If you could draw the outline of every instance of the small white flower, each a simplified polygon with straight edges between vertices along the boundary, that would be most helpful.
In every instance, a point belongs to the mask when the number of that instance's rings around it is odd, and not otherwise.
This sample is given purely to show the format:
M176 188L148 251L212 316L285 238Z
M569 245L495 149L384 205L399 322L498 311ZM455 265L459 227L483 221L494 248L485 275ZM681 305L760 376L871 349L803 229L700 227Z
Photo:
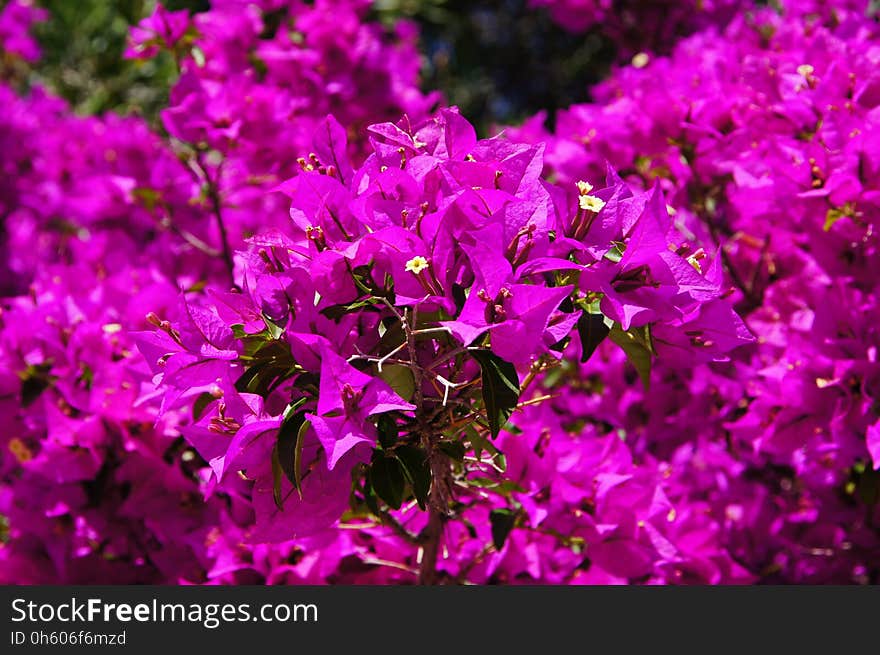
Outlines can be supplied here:
M640 52L633 56L631 63L633 67L639 69L643 68L649 64L650 58L648 54L644 52Z
M810 76L815 70L813 66L809 64L802 64L796 68L798 74L806 78Z
M604 207L606 203L598 197L590 195L581 195L579 198L579 208L597 213Z
M406 262L405 270L413 273L417 275L429 267L429 262L424 256L416 256Z

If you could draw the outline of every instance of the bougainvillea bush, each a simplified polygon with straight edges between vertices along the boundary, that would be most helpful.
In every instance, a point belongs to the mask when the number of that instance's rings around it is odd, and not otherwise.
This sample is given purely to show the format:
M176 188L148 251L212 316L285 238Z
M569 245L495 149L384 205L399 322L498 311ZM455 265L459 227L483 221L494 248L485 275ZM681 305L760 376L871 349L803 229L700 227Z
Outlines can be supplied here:
M170 57L179 73L157 125L135 113L79 116L39 81L39 47L30 30L52 16L26 0L11 0L0 13L4 82L0 87L0 295L0 581L5 583L332 584L649 584L877 583L880 572L880 305L876 223L880 214L880 25L867 2L692 3L531 2L571 32L602 31L630 61L589 92L594 101L482 136L441 91L421 88L418 24L403 20L377 22L370 0L217 0L199 14L156 5L131 30L125 56L138 62Z

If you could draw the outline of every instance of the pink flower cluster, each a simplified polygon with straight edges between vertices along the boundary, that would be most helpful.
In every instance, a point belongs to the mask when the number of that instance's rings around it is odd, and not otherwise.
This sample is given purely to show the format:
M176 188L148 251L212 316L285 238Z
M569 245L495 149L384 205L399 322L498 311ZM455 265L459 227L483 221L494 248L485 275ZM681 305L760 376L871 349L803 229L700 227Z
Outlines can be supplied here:
M162 408L199 406L192 424L181 428L186 439L212 467L207 489L250 498L256 520L246 539L259 543L318 536L337 527L354 495L361 493L366 507L398 528L382 557L410 570L418 565L417 546L424 542L425 516L415 505L436 502L437 494L460 505L442 541L453 552L439 563L443 575L460 580L514 579L528 572L534 580L559 582L573 578L583 561L582 550L607 553L590 575L637 579L654 574L665 579L664 565L702 557L712 561L706 582L747 577L716 544L674 557L663 549L673 510L658 474L638 472L619 436L566 430L550 408L532 416L528 408L546 398L526 392L529 380L577 360L595 345L589 331L610 331L627 346L636 328L645 340L631 345L682 361L725 361L727 351L752 340L724 296L719 260L679 251L670 215L658 190L634 195L612 173L605 188L594 190L585 182L566 190L541 182L543 147L512 144L500 138L478 142L471 126L455 111L446 110L421 125L383 123L369 127L374 152L358 170L348 164L343 128L330 118L318 132L311 165L279 188L291 198L292 226L251 239L253 249L239 254L243 291L188 301L176 322L152 318L160 330L142 335L138 344L165 392ZM493 444L492 407L487 399L488 427L474 417L472 388L498 383L482 365L487 359L512 373L501 381L522 387L523 413L513 412L511 430ZM385 488L390 462L401 462L413 490L413 504L405 508ZM521 528L511 542L486 553L492 512ZM303 451L287 479L279 479L278 466L287 472L287 425L297 426L289 448ZM430 498L421 497L417 468L431 464ZM460 463L448 476L436 463L457 450ZM479 456L486 449L507 460L508 472L500 476L498 462ZM357 474L369 460L371 487L362 488ZM595 502L606 519L580 509ZM574 461L559 455L581 442ZM482 525L484 532L471 535L461 524ZM616 447L621 451L609 462L598 455ZM372 490L387 507L369 505ZM522 558L536 549L535 562ZM570 473L571 481L551 489Z
M608 422L628 430L645 425L637 448L679 463L692 493L702 488L713 514L724 524L732 553L763 579L790 582L856 582L874 579L880 546L877 485L880 480L880 364L877 357L878 279L878 108L880 101L878 26L864 3L785 2L782 14L767 9L735 19L720 37L710 32L682 41L669 56L623 68L596 90L596 103L572 107L559 115L555 135L546 134L539 115L511 137L548 143L547 174L564 182L599 172L608 160L634 186L662 185L684 234L690 233L693 247L720 248L738 309L758 341L725 367L697 367L683 374L661 373L664 388L638 400L638 416L619 414Z
M263 13L248 4L226 3L192 21L176 13L162 48L175 48L183 73L172 102L201 103L202 116L195 122L174 118L176 103L168 111L171 140L155 134L138 118L74 116L64 103L35 86L25 98L0 86L0 244L0 293L6 297L0 317L3 416L0 577L5 582L199 582L227 574L213 570L222 556L212 544L232 529L221 522L247 521L232 501L204 501L199 479L200 461L179 436L176 415L157 420L160 407L148 371L132 339L131 332L148 328L147 312L169 313L182 293L196 293L208 284L231 284L224 256L260 226L271 225L273 198L265 191L292 173L328 103L348 104L350 120L376 120L409 112L416 118L430 101L418 92L412 31L401 28L396 35L361 20L364 4L341 1L311 5L276 2L270 9L283 13L276 43L262 32ZM255 54L262 47L292 66L280 79L267 71ZM17 19L5 44L26 42L28 23ZM2 15L15 17L27 5L12 2ZM223 119L231 111L237 116L233 130ZM146 38L151 20L132 40ZM236 85L237 94L220 95L223 88ZM226 47L211 51L226 33ZM319 72L312 63L334 62ZM183 32L187 48L174 40ZM352 96L350 80L361 80Z
M782 0L774 10L739 1L638 3L536 1L574 32L599 24L635 58L592 91L593 103L562 110L549 134L542 114L491 139L480 139L466 118L419 89L417 31L405 20L390 28L368 21L369 0L219 0L195 16L158 7L131 31L127 57L171 56L180 70L158 133L137 117L81 117L36 85L26 96L0 84L0 544L0 583L363 583L598 584L871 583L880 576L880 322L877 218L880 214L880 27L864 1ZM0 13L0 52L36 59L28 29L44 13L15 0ZM644 23L659 26L655 40L629 40Z
M30 0L10 0L0 11L0 56L16 56L30 62L36 61L40 56L39 46L29 31L33 24L44 21L49 17L46 10L38 7Z

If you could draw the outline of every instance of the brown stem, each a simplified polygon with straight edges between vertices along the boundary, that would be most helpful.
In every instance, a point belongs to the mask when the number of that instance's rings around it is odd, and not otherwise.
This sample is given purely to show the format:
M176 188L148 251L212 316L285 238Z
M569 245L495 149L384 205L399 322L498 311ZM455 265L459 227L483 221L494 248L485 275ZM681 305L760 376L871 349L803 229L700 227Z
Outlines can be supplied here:
M422 534L423 550L419 574L419 585L433 585L438 583L437 563L445 525L447 520L447 493L449 470L449 464L447 459L435 446L436 438L425 436L423 440L429 453L432 478L432 485L428 501L429 509L429 516L428 523Z
M193 160L194 165L191 169L199 182L203 181L206 186L206 195L211 207L211 211L215 217L221 240L221 255L232 286L237 288L234 278L234 262L227 228L224 221L218 181L212 178L204 161L202 152L196 149L196 155ZM219 167L216 175L219 179Z
M419 585L433 585L437 583L437 570L436 568L440 546L443 528L445 523L445 516L442 511L430 507L429 521L425 535L425 544L423 547L423 555L419 572Z
M234 273L234 263L227 229L223 218L222 209L222 204L217 184L207 176L207 171L203 166L208 182L208 198L211 204L212 211L216 220L221 239L222 257L231 283L235 286Z
M209 192L213 212L215 216L221 237L222 253L225 266L231 282L234 286L234 263L227 230L222 215L221 203L216 188L212 186Z

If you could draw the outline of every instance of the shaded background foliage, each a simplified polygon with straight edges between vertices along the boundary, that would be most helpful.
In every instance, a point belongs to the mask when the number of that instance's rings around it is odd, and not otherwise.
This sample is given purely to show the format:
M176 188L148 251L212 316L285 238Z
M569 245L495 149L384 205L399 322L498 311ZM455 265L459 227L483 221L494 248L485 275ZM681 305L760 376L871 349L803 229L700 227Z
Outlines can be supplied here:
M93 114L112 110L124 113L142 113L152 119L167 102L168 90L177 74L173 60L165 53L150 61L135 61L122 58L127 35L131 26L150 13L155 3L150 0L75 0L40 0L39 4L50 11L50 19L33 27L42 49L42 57L35 74L54 92L69 101L76 113ZM171 9L187 9L193 12L206 10L210 4L205 0L172 0L164 4Z
M605 77L616 55L613 43L598 34L576 35L565 32L543 11L528 10L526 0L475 2L468 0L379 0L372 9L373 17L390 24L402 17L418 22L426 55L422 80L424 89L439 89L486 135L494 124L514 124L544 108L552 117L556 110L589 99L588 87ZM78 113L91 114L112 111L143 114L153 121L167 100L168 89L176 77L175 64L165 52L149 62L122 59L128 28L150 13L155 3L150 0L75 0L39 0L50 12L50 20L34 27L44 53L34 75L69 102ZM193 13L208 10L209 0L170 0L164 3L169 10L186 9Z

